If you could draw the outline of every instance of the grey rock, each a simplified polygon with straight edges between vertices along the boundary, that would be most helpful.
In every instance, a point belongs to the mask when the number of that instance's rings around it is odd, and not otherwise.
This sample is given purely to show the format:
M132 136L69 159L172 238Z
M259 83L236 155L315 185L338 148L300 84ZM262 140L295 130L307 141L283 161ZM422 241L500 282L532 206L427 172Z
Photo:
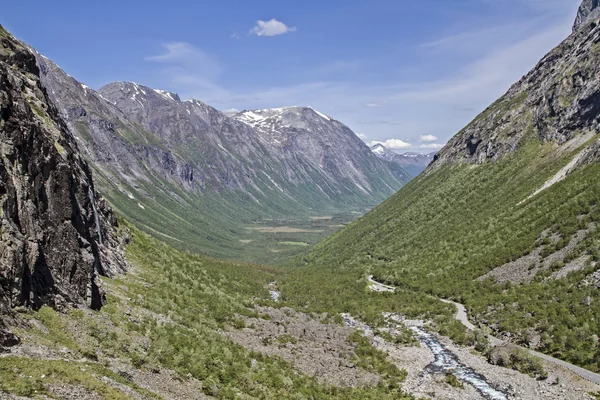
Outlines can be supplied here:
M582 298L581 304L585 306L590 307L592 304L592 298L590 296L586 296L583 300Z
M576 31L593 19L598 18L600 15L599 0L583 0L579 8L573 28L574 33Z
M0 314L9 314L14 307L22 306L36 309L46 304L60 310L75 304L86 305L98 310L103 305L103 294L97 276L110 276L125 269L123 253L116 236L117 221L110 208L96 193L89 166L79 153L77 144L41 84L35 57L28 48L0 27L0 272ZM11 335L4 330L3 341L12 342Z
M428 173L450 163L460 163L481 164L488 161L494 161L514 152L529 140L539 140L544 143L554 143L561 145L570 142L573 146L582 145L597 133L600 122L600 94L597 89L600 83L600 55L596 45L600 40L600 28L594 24L589 24L575 32L543 58L536 67L510 88L508 92L483 112L470 124L451 139L448 143L436 156L434 161L425 172ZM592 143L584 150L578 166L597 161L600 154L598 143Z

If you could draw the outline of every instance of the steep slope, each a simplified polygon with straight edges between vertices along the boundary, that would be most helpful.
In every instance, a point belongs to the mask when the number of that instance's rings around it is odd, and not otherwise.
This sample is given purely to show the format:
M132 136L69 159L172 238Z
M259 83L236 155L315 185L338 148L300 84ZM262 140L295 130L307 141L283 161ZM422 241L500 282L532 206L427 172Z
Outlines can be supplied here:
M599 9L600 2L597 0L583 0L583 1L579 8L573 28L573 32L577 30L588 22L600 16L600 7Z
M374 168L378 173L367 171L374 182L360 185L349 179L343 179L318 166L305 164L301 158L285 156L281 150L262 138L249 126L197 100L181 101L177 95L128 82L110 84L96 92L75 80L46 58L38 55L43 82L95 171L100 190L118 210L148 232L177 246L219 257L236 258L245 257L246 246L238 241L247 233L246 226L263 218L277 218L312 215L316 212L337 212L372 206L384 200L404 183L394 176L396 168L377 161L359 169Z
M399 154L381 144L376 144L371 147L371 151L377 156L382 159L399 164L402 168L404 170L413 177L418 176L431 162L433 160L436 153L422 154L408 152L410 153Z
M115 237L116 219L105 202L96 195L90 169L78 152L78 146L42 87L34 55L0 26L0 236L0 314L8 314L13 307L22 306L37 309L44 305L63 309L73 304L86 305L98 310L103 304L103 295L97 278L101 275L111 275L124 269L123 254ZM0 348L8 339L0 331Z
M600 27L592 23L583 26L540 61L536 67L450 141L425 172L372 212L316 247L302 262L309 267L297 269L298 279L306 283L292 288L292 278L284 288L311 305L341 306L336 301L365 313L372 313L374 305L356 303L351 299L360 298L365 283L359 277L373 274L401 288L409 303L403 307L410 308L424 303L423 293L465 303L476 323L511 341L531 347L595 371L600 370L600 348L597 338L600 295L596 262L599 258L600 189L597 182L600 177L598 128L600 120ZM319 291L317 282L326 282L342 275L349 286L334 299ZM406 292L415 294L413 300Z
M263 140L273 145L290 164L300 164L307 170L322 171L327 187L334 187L341 182L344 186L344 190L351 192L358 190L366 194L384 192L396 186L395 181L406 182L408 177L401 169L392 169L371 155L367 147L347 126L309 107L284 107L284 108L244 111L233 117L253 127Z

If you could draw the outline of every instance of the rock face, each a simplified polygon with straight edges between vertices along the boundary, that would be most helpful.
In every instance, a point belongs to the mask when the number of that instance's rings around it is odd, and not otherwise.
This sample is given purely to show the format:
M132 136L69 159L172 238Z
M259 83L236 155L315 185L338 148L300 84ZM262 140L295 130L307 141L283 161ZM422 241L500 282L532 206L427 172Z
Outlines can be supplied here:
M96 195L89 167L78 153L77 146L47 95L39 80L39 72L34 55L23 45L0 27L0 284L0 314L10 313L11 308L18 306L37 308L46 305L61 309L69 304L87 305L99 310L103 302L101 290L97 281L98 275L109 275L123 269L124 263L115 235L116 219L105 202ZM16 343L10 334L0 334L3 344Z
M232 118L197 100L181 101L178 95L129 82L113 83L95 91L75 80L48 59L38 54L37 58L43 84L94 171L96 183L100 191L125 216L147 231L177 246L183 242L172 238L186 237L186 249L220 257L230 257L231 250L241 246L238 239L245 226L260 218L281 218L312 213L316 210L343 211L372 206L386 199L408 181L408 176L399 166L377 159L352 131L337 121L324 119L316 112L304 109L302 126L289 126L284 134L288 138L284 144L275 143L271 137L240 118Z
M394 181L407 182L408 176L403 170L391 168L389 164L382 162L373 156L362 140L344 124L310 107L284 107L282 108L244 111L233 117L251 126L262 139L274 147L288 165L301 165L305 169L311 169L317 172L322 172L328 186L345 185L348 190L354 190L354 186L367 195L385 191L386 187L395 186Z
M381 144L376 144L371 147L371 151L378 157L387 161L394 162L398 164L409 174L413 177L418 176L431 162L434 158L435 152L427 154L409 153L399 154Z
M600 10L599 6L600 2L599 0L583 0L583 1L579 8L573 28L574 32L591 20L600 16Z
M544 143L550 142L562 145L567 142L583 144L600 129L600 93L598 89L600 82L600 46L600 28L594 24L584 25L543 58L536 67L511 88L506 94L477 117L474 121L452 138L438 154L430 169L435 169L447 163L462 162L481 164L489 160L493 161L513 152L529 140L538 140ZM597 145L591 145L585 152L585 161L590 163L590 158L598 154Z

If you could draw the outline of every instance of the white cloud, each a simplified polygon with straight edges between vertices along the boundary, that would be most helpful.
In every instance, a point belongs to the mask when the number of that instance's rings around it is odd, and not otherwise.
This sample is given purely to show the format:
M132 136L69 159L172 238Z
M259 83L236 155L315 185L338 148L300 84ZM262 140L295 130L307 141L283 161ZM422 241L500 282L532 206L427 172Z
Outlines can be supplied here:
M367 138L367 135L360 133L356 133L356 134L359 138L363 139L363 140Z
M240 36L237 32L230 35L231 40L232 39L241 39L241 34Z
M433 41L425 45L414 44L422 65L438 65L443 61L448 61L440 73L431 72L417 64L413 75L383 81L363 82L354 74L370 72L372 62L355 53L356 60L341 61L333 59L321 66L295 77L292 83L278 86L262 83L249 72L247 81L236 87L218 82L220 68L216 59L196 48L183 46L165 46L165 53L146 60L162 63L168 82L159 82L154 85L178 92L182 98L198 98L218 108L254 109L290 105L312 105L360 132L369 132L366 141L397 137L401 131L405 141L396 144L402 149L418 148L435 150L493 101L501 95L537 62L543 54L564 39L570 31L573 16L565 12L564 0L513 0L517 2L547 3L552 2L561 9L558 17L539 19L525 17L517 29L515 24L481 24L466 32L454 31L433 31ZM438 140L424 141L420 137L435 136ZM509 0L496 0L489 4L504 3ZM235 73L234 66L228 66L228 73ZM257 25L251 34L259 35ZM202 61L203 56L208 61L209 69ZM285 33L291 29L283 24ZM265 27L260 35L267 36ZM262 21L264 26L272 23Z
M369 146L373 146L377 144L381 144L390 149L395 150L403 150L410 149L414 146L413 145L404 141L400 139L389 139L382 142L380 141L372 141L369 145Z
M419 145L419 148L422 149L440 149L445 146L443 144L435 143L428 143L430 144L425 144Z
M256 26L251 29L249 33L253 35L260 36L273 36L282 35L287 33L296 31L296 27L290 27L274 18L269 21L258 20Z
M422 142L434 142L438 140L438 137L433 135L423 135L419 137L419 141Z
M228 109L222 110L223 113L227 115L234 115L239 113L241 111L235 108L230 108Z

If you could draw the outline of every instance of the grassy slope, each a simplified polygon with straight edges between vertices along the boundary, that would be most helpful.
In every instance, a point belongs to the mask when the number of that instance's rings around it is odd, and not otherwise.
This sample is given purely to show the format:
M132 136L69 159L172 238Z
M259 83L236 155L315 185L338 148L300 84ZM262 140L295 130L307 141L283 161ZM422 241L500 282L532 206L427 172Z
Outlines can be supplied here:
M280 165L270 165L266 159L261 162L263 173L259 173L252 179L257 186L245 192L207 186L202 193L189 190L159 175L139 161L143 176L149 180L138 179L139 186L134 187L118 176L88 160L93 168L96 187L119 213L148 233L180 249L188 250L218 258L250 262L272 262L267 245L255 242L254 247L259 249L253 252L248 252L248 247L239 242L246 234L246 226L258 220L269 218L306 218L317 215L347 213L372 207L382 202L399 187L399 182L390 173L380 177L380 171L374 171L365 166L361 166L370 179L374 196L367 196L350 181L337 182L339 193L329 197L323 193L321 188L329 188L328 178L322 172L310 171L311 184L295 184L288 182L279 182L280 189L273 184L267 174ZM153 146L166 151L165 144L158 137L138 126L134 132L118 120L115 120L115 133L125 142L135 146ZM203 151L203 146L192 139L178 152L206 169L210 159ZM76 133L83 142L92 147L90 130L85 122L76 122ZM125 171L131 178L139 174L132 171ZM298 252L287 251L289 256ZM133 195L134 199L130 198L126 192ZM257 156L251 153L250 158Z
M345 389L318 383L314 378L298 374L287 362L243 349L222 335L222 329L240 324L239 315L260 317L253 308L254 304L274 305L268 298L266 284L282 275L282 270L274 267L233 264L178 251L132 228L133 240L126 251L133 268L128 275L103 282L109 289L108 303L99 314L86 310L73 310L66 314L60 314L46 307L36 312L23 315L25 319L37 319L50 331L45 333L38 328L16 330L25 343L44 346L61 355L59 359L43 360L12 356L0 359L0 391L27 396L48 393L47 384L61 384L81 386L108 399L128 398L123 392L102 378L107 377L148 398L158 397L115 373L109 367L116 360L143 371L153 371L160 366L175 371L183 382L190 377L200 380L205 394L219 398L361 399L409 399L398 390L397 382L405 375L385 361L385 356L365 343L358 345L359 364L391 376L377 387L360 389Z
M598 360L599 352L592 336L599 331L600 311L598 290L577 285L593 269L589 267L564 279L542 283L543 274L530 285L495 285L491 281L479 282L473 280L492 269L526 254L536 247L536 241L544 230L549 228L567 238L590 222L600 222L600 188L597 183L600 175L600 165L592 165L575 173L537 196L518 205L570 160L575 153L562 154L549 144L543 145L531 134L519 151L497 162L478 166L460 165L446 167L411 182L385 203L358 221L317 246L299 263L306 266L285 279L284 292L292 295L299 306L306 305L339 310L350 308L368 315L396 308L411 310L423 305L425 294L456 299L465 303L471 312L481 317L485 312L487 324L497 324L500 331L511 332L518 342L526 342L526 330L533 327L542 337L540 350L594 370L599 370ZM371 301L361 301L360 289L364 286L364 276L370 272L403 288L400 294L375 304ZM600 237L596 231L568 257L572 259L587 252L598 258L597 241ZM342 281L346 286L331 288L315 282ZM593 307L583 306L580 301L587 296L593 297ZM493 305L496 310L489 312L488 305Z

